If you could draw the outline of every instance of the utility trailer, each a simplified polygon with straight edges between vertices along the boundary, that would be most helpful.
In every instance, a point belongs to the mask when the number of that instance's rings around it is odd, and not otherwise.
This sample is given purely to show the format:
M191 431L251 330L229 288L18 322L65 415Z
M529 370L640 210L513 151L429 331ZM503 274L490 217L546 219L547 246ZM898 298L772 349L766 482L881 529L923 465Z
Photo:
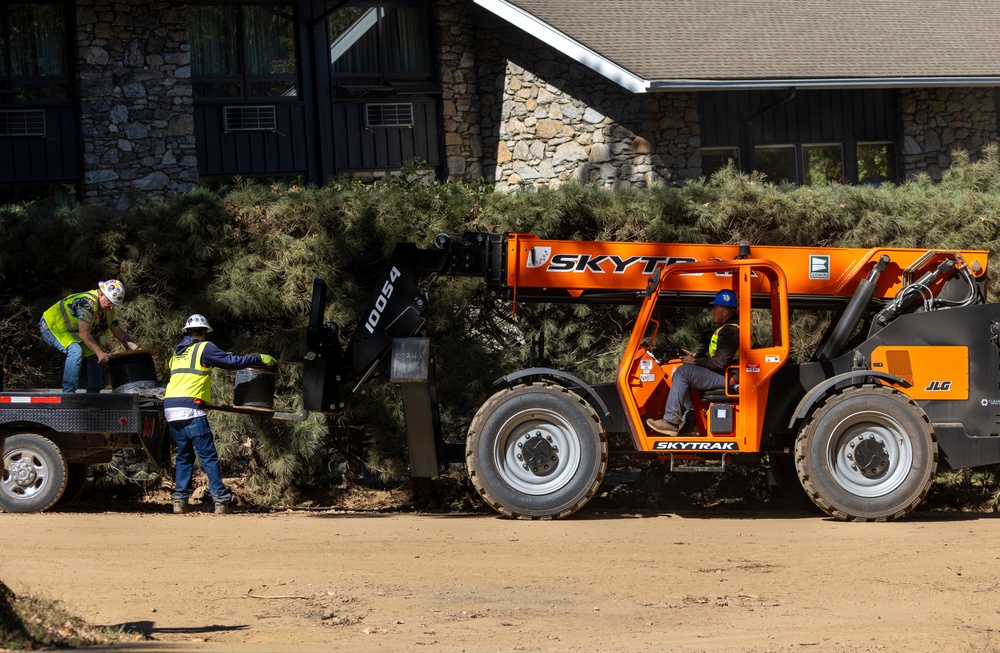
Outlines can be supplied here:
M167 432L163 420L161 400L136 393L64 393L59 390L5 390L0 387L0 441L3 447L3 470L0 479L0 509L9 512L34 512L46 510L61 502L72 500L83 486L88 466L110 462L114 451L121 449L142 449L156 469L160 468L169 455Z

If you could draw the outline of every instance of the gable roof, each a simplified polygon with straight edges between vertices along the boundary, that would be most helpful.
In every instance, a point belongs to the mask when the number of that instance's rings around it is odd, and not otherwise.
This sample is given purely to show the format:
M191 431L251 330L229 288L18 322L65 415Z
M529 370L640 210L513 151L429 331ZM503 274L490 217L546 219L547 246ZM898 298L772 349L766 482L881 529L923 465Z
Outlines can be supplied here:
M548 0L474 0L479 5L634 92L654 90L694 90L789 87L987 86L1000 85L1000 41L993 27L1000 27L1000 3L993 0L838 0Z

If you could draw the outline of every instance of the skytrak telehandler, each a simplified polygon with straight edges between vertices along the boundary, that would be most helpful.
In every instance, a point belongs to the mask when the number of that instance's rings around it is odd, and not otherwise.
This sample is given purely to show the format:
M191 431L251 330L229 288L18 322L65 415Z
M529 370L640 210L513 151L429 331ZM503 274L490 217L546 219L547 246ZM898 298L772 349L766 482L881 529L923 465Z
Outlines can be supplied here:
M304 410L336 413L380 363L391 355L390 378L402 386L413 475L436 476L441 449L428 340L417 338L427 297L419 282L431 276L469 276L483 278L488 292L502 301L638 304L637 316L615 379L595 386L556 368L531 367L506 375L472 420L464 448L468 475L485 501L504 516L535 519L567 517L597 493L612 453L660 458L674 470L715 469L765 456L794 467L806 493L826 513L842 520L886 520L904 516L922 501L937 471L1000 463L1000 305L985 303L988 252L910 249L865 249L540 240L531 234L439 235L434 250L399 243L360 323L343 349L335 327L323 323L326 287L318 279L314 291L304 375ZM729 288L739 296L740 358L728 372L728 388L694 396L694 427L669 438L645 428L646 417L660 418L680 353L653 315L657 305L705 307L720 288ZM789 311L830 310L834 319L807 362L790 362ZM615 435L631 446L611 451Z

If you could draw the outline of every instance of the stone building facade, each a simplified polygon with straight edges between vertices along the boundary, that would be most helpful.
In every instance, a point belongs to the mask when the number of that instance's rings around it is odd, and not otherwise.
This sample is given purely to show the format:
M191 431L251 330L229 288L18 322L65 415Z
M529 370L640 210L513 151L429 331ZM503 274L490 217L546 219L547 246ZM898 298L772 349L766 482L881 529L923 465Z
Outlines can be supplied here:
M633 93L467 0L437 0L434 4L441 161L435 172L441 178L492 183L499 191L555 187L571 181L599 184L608 188L641 188L681 183L701 176L702 119L697 91ZM79 184L82 202L125 205L132 195L164 198L190 190L200 181L188 25L188 3L184 0L76 0L72 35L82 173ZM900 181L924 173L937 180L952 161L952 150L967 150L974 159L985 145L998 139L996 88L908 88L896 90L899 140L896 145ZM299 40L305 40L312 16L301 15L322 3L300 0ZM375 179L388 173L384 166L371 171L353 170L351 174ZM319 90L306 104L330 102ZM326 114L322 108L314 116L318 124ZM325 43L315 44L316 61ZM317 69L314 80L329 73ZM304 74L303 86L312 83Z
M458 0L442 0L441 22L442 78L445 82L445 129L448 146L448 177L474 179L481 169L483 178L501 191L557 186L570 180L616 188L680 183L701 176L699 103L697 92L665 92L634 94L484 11L462 11ZM990 88L949 88L898 89L898 123L901 136L897 145L900 182L924 172L937 181L952 161L953 150L967 151L974 160L985 145L998 139L997 89ZM478 122L469 107L480 107ZM461 67L449 68L454 61L462 61ZM461 84L447 83L457 77Z

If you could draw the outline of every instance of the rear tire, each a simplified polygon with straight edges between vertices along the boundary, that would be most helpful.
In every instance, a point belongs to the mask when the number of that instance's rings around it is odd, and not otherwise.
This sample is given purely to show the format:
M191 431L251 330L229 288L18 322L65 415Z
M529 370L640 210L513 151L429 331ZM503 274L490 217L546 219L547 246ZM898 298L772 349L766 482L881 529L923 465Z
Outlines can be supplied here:
M4 441L3 470L0 476L0 509L12 513L40 512L52 507L63 493L67 482L67 465L60 449L46 437L31 433L23 433L6 437Z
M591 406L577 394L561 386L537 383L518 386L499 392L487 401L473 419L466 442L466 459L469 476L483 500L504 516L513 518L548 519L568 516L586 504L596 492L606 471L608 456L607 438L598 416Z
M802 486L816 505L829 515L841 520L864 521L886 521L904 516L916 507L928 492L937 468L938 448L931 425L923 411L905 395L890 388L866 386L850 388L830 398L818 409L799 435L795 449L796 466Z

